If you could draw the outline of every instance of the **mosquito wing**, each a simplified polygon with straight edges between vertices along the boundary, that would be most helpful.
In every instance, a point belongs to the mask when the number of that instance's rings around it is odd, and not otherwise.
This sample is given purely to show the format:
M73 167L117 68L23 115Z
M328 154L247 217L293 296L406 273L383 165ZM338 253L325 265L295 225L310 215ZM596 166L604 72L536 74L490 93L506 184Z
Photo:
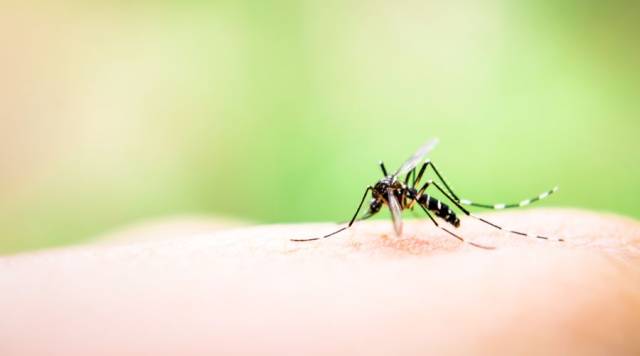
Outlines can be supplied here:
M397 176L406 174L418 165L431 150L433 150L439 141L437 138L432 138L423 145L408 159L404 163L396 172L393 176L395 177Z
M398 237L402 234L402 228L401 209L399 203L391 189L388 189L387 193L387 197L388 203L391 213L393 223L395 232Z

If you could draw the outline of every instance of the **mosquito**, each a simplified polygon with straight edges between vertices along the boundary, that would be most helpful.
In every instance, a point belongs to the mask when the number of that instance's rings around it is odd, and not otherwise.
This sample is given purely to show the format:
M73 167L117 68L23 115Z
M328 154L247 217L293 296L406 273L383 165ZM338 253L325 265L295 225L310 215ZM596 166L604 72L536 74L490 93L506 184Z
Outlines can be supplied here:
M526 206L532 203L546 198L557 191L557 187L542 193L535 197L523 200L518 203L502 204L485 204L473 202L467 199L460 199L449 186L431 160L425 158L438 144L438 139L434 138L427 141L392 174L389 174L383 162L379 163L383 176L376 184L367 186L356 211L347 225L335 231L323 236L303 239L291 239L291 241L300 242L319 240L333 236L351 227L355 221L364 220L378 213L385 204L390 209L394 230L397 236L402 236L402 221L401 214L403 210L408 209L412 210L417 205L424 211L434 225L460 241L479 248L488 249L495 249L493 247L480 244L467 240L448 229L436 220L434 216L457 229L460 225L460 219L449 205L440 200L429 195L427 189L434 187L451 203L467 216L474 218L496 229L520 236L563 242L563 239L547 237L508 229L471 213L463 206L470 206L498 210ZM440 183L430 179L420 186L420 182L425 172L430 166ZM362 217L358 219L360 211L369 193L371 197L368 210ZM416 169L421 162L420 170Z

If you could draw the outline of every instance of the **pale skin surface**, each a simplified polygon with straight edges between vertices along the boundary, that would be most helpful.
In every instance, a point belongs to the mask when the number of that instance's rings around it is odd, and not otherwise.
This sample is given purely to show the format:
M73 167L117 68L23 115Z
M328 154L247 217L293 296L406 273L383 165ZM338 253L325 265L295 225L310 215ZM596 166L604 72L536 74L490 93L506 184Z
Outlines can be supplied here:
M278 225L228 228L193 220L164 229L162 222L149 229L134 229L110 242L108 237L87 245L0 258L0 355L50 354L79 355L120 354L330 354L573 354L577 355L640 354L640 223L631 219L576 210L533 209L482 215L508 227L566 238L566 243L540 241L500 233L476 221L463 218L459 234L478 242L498 247L490 252L461 244L424 220L405 221L404 237L394 237L390 221L360 222L352 229L327 240L303 243L291 243L288 239L332 232L334 224Z

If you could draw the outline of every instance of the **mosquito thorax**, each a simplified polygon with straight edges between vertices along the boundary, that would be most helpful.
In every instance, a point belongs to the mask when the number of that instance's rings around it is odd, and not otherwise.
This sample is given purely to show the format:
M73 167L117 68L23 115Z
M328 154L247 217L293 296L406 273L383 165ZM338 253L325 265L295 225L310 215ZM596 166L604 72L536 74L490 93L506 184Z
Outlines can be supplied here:
M406 191L408 196L411 197L417 197L418 193L417 189L416 189L412 187L406 187Z
M372 194L374 198L385 197L389 188L396 190L402 188L402 184L392 176L388 176L381 179L374 185L372 190Z

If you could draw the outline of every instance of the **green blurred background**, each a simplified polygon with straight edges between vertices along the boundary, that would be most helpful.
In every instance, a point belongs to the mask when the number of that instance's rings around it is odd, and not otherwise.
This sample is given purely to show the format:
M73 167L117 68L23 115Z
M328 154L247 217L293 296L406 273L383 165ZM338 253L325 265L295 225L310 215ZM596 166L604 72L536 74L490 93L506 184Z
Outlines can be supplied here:
M638 1L401 1L174 1L113 2L0 4L0 254L77 242L143 219L180 215L207 214L264 222L345 220L352 213L364 187L379 178L378 159L395 168L430 136L442 139L432 157L460 195L480 201L503 202L522 199L559 184L561 192L540 205L581 207L639 217L640 139L640 7Z

